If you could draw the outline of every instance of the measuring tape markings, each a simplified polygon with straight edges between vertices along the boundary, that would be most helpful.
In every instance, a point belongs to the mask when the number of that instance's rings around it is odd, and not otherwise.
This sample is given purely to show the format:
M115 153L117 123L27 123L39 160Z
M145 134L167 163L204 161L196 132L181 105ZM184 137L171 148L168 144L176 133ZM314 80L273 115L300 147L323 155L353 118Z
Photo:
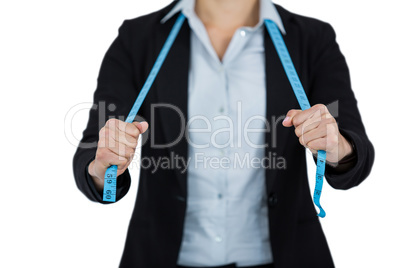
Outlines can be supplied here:
M306 110L311 108L310 104L307 97L297 73L294 66L289 53L283 39L281 34L276 24L271 20L264 20L269 33L282 64L286 74L294 92L297 99L302 110ZM326 214L320 204L320 200L322 189L325 170L326 152L320 149L317 153L317 161L316 178L316 182L314 192L314 204L321 210L318 214L319 217L324 218Z
M165 60L167 55L177 36L186 17L181 13L180 13L166 41L151 70L149 75L134 104L130 112L125 121L127 123L132 123L134 120L151 87ZM116 194L117 190L116 186L117 182L117 165L112 165L107 169L105 174L104 179L103 201L108 202L116 202Z
M303 110L309 109L311 107L302 85L295 69L289 53L277 26L272 20L265 20L265 24L267 28L281 61L282 64L299 104ZM151 71L132 108L125 122L132 123L158 74L162 65L182 26L185 19L184 15L180 13ZM318 217L325 217L326 214L320 204L320 200L322 189L325 170L326 152L319 149L317 157L316 183L314 191L314 202L320 210ZM116 192L117 166L113 165L107 169L105 176L105 180L103 196L103 201L110 202L116 202Z

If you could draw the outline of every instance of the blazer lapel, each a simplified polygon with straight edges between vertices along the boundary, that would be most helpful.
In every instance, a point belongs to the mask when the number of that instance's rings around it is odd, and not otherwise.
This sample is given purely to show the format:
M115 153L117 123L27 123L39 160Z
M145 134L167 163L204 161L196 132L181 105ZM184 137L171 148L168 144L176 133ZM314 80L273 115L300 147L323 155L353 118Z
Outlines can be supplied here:
M160 117L162 125L162 130L165 140L165 144L169 144L168 149L173 156L187 161L188 155L188 148L187 141L185 137L185 129L187 121L188 75L190 54L190 29L187 21L185 21L170 51L167 56L158 76L155 81L156 96L158 103L165 105L156 110L156 116ZM177 15L161 25L161 31L157 34L157 43L159 47L155 50L159 52L176 20ZM187 193L187 184L186 179L187 173L175 166L175 170L184 198Z

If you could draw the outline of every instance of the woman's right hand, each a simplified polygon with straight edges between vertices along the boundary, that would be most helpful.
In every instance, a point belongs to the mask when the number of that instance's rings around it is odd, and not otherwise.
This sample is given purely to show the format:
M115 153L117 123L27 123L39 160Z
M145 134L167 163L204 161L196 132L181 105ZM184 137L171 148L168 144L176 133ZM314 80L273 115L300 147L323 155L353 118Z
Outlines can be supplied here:
M111 165L115 165L118 167L117 176L121 175L127 169L133 158L139 137L139 135L145 132L148 128L148 122L139 122L129 123L116 119L110 119L100 131L98 145L95 158L88 167L88 171L91 176L98 191L102 191L104 184L104 176L106 171Z

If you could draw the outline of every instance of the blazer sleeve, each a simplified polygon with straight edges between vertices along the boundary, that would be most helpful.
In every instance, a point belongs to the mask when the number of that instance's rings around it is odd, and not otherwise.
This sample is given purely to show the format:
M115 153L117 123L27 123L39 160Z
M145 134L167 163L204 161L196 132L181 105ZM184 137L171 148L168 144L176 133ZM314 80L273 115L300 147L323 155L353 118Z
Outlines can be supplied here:
M135 99L138 94L138 90L134 87L133 76L133 68L132 61L129 50L129 32L125 21L119 29L119 33L104 56L98 77L96 90L94 94L93 105L89 115L89 120L73 159L73 170L76 183L81 192L91 200L106 204L109 202L102 202L102 193L96 191L87 169L88 165L95 157L100 130L109 118L117 118L121 120L128 114ZM129 172L127 170L117 178L117 190L116 201L120 200L128 192L131 180Z
M311 51L311 55L315 55L311 63L310 89L309 98L312 104L322 103L328 105L330 111L337 121L341 134L353 144L355 156L355 163L351 168L344 172L340 173L327 165L325 176L329 184L336 189L347 189L359 185L370 173L374 160L374 148L367 135L357 106L357 102L351 87L350 77L345 58L341 52L336 40L336 36L332 27L328 23L323 23L320 33L311 47L314 51Z

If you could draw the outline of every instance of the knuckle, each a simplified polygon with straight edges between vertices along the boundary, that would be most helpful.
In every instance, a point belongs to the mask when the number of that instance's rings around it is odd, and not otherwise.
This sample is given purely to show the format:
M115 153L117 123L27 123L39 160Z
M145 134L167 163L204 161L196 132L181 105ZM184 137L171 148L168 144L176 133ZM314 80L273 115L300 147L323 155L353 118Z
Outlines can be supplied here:
M131 157L134 153L135 150L131 148L128 148L126 151L126 155L124 156L131 158Z
M106 159L108 154L107 149L103 148L101 148L97 150L96 157L97 158L100 160L104 160Z
M337 124L332 122L329 122L327 125L327 129L328 133L331 133L336 134L337 132Z
M327 109L327 107L323 104L318 104L314 105L314 107L322 111L328 110Z
M297 125L295 126L302 124L303 123L299 117L295 116L294 118L293 116L293 121L294 125Z
M295 133L297 137L300 137L302 133L302 129L300 127L296 127L298 128L295 128Z
M318 112L321 116L322 117L327 115L328 114L328 110L327 107L323 104L318 104L314 106L315 108L316 110L317 108L317 114Z
M127 147L127 149L128 147L130 151L134 151L137 146L137 142L136 141L134 142L130 142Z
M119 120L114 118L109 119L106 123L106 126L111 127L116 127L118 123Z
M327 146L332 147L334 147L338 145L338 139L337 135L331 135L327 137Z
M310 150L315 150L312 148L314 148L313 144L314 146L313 142L308 142L310 143L307 143L305 147L309 149Z
M329 111L327 108L326 111L324 115L325 115L325 118L330 119L332 120L332 118L335 122L335 119Z
M137 126L133 126L133 131L136 136L140 135L140 131L138 127Z
M127 158L123 158L121 161L121 166L123 166L123 167L127 165L128 163L128 159Z
M323 118L323 120L327 125L331 125L337 122L336 121L332 116L327 116Z
M109 127L112 123L113 119L109 119L109 121L108 119L105 125L107 127Z
M304 139L303 135L299 137L299 143L303 145L304 147L305 143L304 145Z
M102 137L105 135L106 127L102 127L99 132L99 136Z
M105 142L106 140L104 136L103 135L99 135L98 142L97 141L97 146L98 148L103 147L105 146Z
M125 134L129 136L133 136L135 137L139 135L140 133L140 132L137 127L133 124L128 123L125 125L124 132Z
M116 128L117 128L123 132L126 132L127 130L127 125L129 125L125 122L118 120L116 123Z
M317 143L317 140L313 140L315 141L310 141L309 144L308 142L306 147L311 150L316 150L317 148L318 145L319 147L319 143Z
M132 132L132 136L137 140L138 139L140 134L142 134L140 132L136 127Z

